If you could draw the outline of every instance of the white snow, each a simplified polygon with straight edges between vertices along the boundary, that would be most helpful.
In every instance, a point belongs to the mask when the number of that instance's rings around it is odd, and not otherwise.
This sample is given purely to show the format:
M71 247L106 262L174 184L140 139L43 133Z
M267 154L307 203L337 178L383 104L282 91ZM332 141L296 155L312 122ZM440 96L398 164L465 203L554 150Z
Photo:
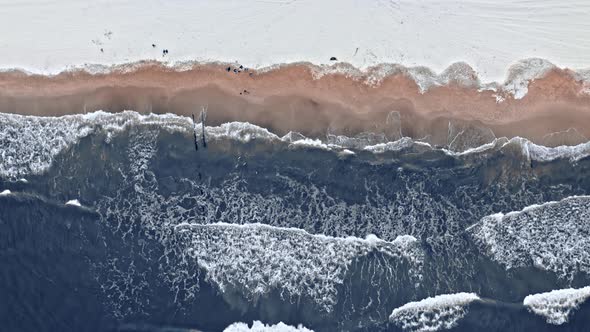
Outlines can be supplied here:
M65 203L65 205L71 205L80 207L81 205L81 204L78 199L72 199L74 200L70 200Z
M291 326L280 322L274 325L268 325L263 323L259 321L254 321L251 327L244 323L240 322L232 324L225 329L224 328L224 332L313 332L313 330L308 329L300 325L296 327Z
M0 191L0 196L7 196L11 194L11 191L7 189L5 191L4 189L1 193Z
M544 316L547 322L551 324L560 325L566 323L571 313L583 303L590 298L590 286L577 289L572 288L555 290L549 292L531 295L525 297L523 304L531 311L538 315Z
M466 307L471 303L480 299L475 293L457 293L455 294L445 294L427 298L416 302L410 302L398 308L394 309L390 316L390 320L405 330L425 332L426 331L437 331L451 328L456 326L459 321L466 313Z
M504 81L507 70L516 61L533 57L547 59L557 65L576 69L589 67L590 42L588 38L590 2L583 0L563 1L551 0L533 2L501 0L492 2L484 0L454 1L372 1L340 0L312 1L281 0L267 1L200 1L194 2L143 0L116 1L102 0L89 3L72 0L48 0L28 2L0 0L0 30L4 32L0 41L0 47L5 50L0 68L22 68L35 73L55 73L67 68L89 64L92 71L103 72L109 65L154 59L184 68L194 61L236 61L253 68L302 61L328 65L331 55L360 69L382 63L395 63L408 67L423 89L453 76L468 84L474 82L471 71L460 65L466 63L473 67L482 82ZM518 61L511 71L522 72L522 77L535 78L548 67L547 63L528 60L524 69ZM523 80L509 73L506 82L518 97L527 92ZM350 67L342 65L333 69L346 72ZM169 54L163 57L162 49L169 49Z

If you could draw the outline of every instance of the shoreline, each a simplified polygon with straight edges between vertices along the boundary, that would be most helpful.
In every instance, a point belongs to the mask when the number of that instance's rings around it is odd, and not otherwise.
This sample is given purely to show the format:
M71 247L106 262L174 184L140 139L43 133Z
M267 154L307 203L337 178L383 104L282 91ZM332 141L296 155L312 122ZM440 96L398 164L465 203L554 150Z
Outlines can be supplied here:
M132 110L142 113L171 113L188 116L208 106L208 124L215 125L231 121L243 121L271 129L281 135L294 130L311 137L319 137L328 133L351 136L365 132L393 134L392 130L413 138L430 137L430 143L443 145L447 142L451 124L459 130L491 130L496 137L524 137L540 144L551 133L575 131L577 137L558 138L576 144L590 137L590 111L589 84L578 77L576 72L551 66L531 78L508 73L516 83L525 82L526 93L520 98L499 85L481 84L469 65L458 63L439 75L426 77L431 84L426 90L409 70L422 67L407 68L397 65L371 67L363 71L342 62L332 66L319 66L308 63L297 63L259 69L240 68L238 64L216 63L192 63L177 67L158 62L146 61L111 67L108 71L90 73L82 68L49 76L27 73L16 70L0 72L0 112L28 115L53 116L91 112L97 110L114 112Z

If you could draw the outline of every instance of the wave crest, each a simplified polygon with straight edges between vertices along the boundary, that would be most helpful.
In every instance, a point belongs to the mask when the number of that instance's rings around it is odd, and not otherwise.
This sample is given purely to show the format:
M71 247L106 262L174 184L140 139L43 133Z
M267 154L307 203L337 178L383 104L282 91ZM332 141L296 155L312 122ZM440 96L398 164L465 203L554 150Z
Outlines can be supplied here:
M384 261L406 261L410 267L408 272L418 283L421 277L424 254L416 239L409 236L399 237L390 243L372 236L362 239L352 237L344 238L336 238L320 235L312 235L300 229L275 227L261 224L250 224L240 225L220 223L207 225L182 223L175 227L184 240L187 255L196 260L197 264L206 270L207 277L223 291L228 287L239 289L253 300L275 289L286 291L289 297L310 296L325 312L330 312L337 301L337 285L343 283L346 272L353 260L367 255L372 252L384 255Z
M536 314L544 317L548 323L556 325L561 325L567 322L572 311L576 310L579 306L590 298L590 286L578 289L560 289L544 293L529 295L524 299L523 304L531 311Z
M416 302L410 302L398 308L394 309L390 316L390 320L405 330L424 332L429 331L436 331L453 328L457 325L460 319L464 317L467 312L466 307L471 303L480 299L475 293L457 293L455 294L445 294L427 298Z
M285 324L281 322L275 325L265 324L259 321L254 321L251 327L244 323L240 322L231 324L231 325L225 328L223 332L313 332L313 330L308 329L301 325L299 325L296 327Z
M508 269L531 266L544 270L553 272L561 278L572 280L577 272L582 272L590 276L590 244L587 240L587 235L590 231L590 196L568 197L562 201L530 206L520 211L505 214L499 213L485 217L477 224L468 228L468 232L475 239L475 243L491 257L502 264Z

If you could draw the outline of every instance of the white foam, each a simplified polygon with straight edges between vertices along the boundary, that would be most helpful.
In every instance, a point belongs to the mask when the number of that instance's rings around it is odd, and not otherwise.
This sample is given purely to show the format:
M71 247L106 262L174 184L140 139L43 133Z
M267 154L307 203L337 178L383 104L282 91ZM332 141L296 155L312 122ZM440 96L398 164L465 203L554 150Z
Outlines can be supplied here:
M577 289L572 288L555 290L549 292L525 296L523 303L528 309L536 314L544 317L549 324L561 325L567 322L571 313L579 307L579 305L587 301L590 296L590 286Z
M54 157L66 150L83 138L98 130L106 135L106 143L110 142L114 136L132 125L156 126L167 131L177 131L192 134L193 124L190 118L171 114L158 115L154 114L144 115L131 111L116 113L108 113L101 111L91 113L53 117L24 116L12 114L0 114L0 123L3 129L0 133L0 145L7 147L0 152L0 176L11 178L33 174L41 174L51 166ZM315 148L340 152L346 147L361 149L375 153L383 153L387 151L400 151L411 148L434 149L430 144L405 137L385 143L370 144L374 141L385 140L385 136L366 133L362 137L328 136L328 142L309 138L297 133L289 133L281 138L264 128L245 122L231 122L216 126L205 127L207 140L229 139L245 143L258 141L284 143L293 148L300 147ZM535 144L524 138L516 137L509 140L500 138L480 146L458 152L442 149L448 155L461 156L517 145L527 159L546 162L558 159L569 159L572 163L590 155L590 142L569 146L547 147ZM201 125L196 125L197 135L201 136ZM330 140L341 144L331 144Z
M452 151L447 149L443 149L443 151L447 154L455 156L461 156L466 155L475 154L487 151L497 147L498 139L495 139L495 140L489 143L484 144L477 147L467 149L463 151ZM507 141L506 139L503 140Z
M308 329L300 325L296 327L285 324L281 322L275 325L265 324L259 321L254 321L251 327L244 323L240 322L232 324L225 329L224 328L224 332L313 332L313 330Z
M90 113L57 117L42 117L0 113L0 126L4 129L0 130L0 144L5 148L0 151L0 176L11 178L32 174L40 174L44 172L51 166L54 157L66 150L83 138L96 131L100 130L105 133L107 142L115 135L132 125L154 125L166 130L178 130L189 131L192 125L189 118L168 114L158 115L154 114L142 115L136 112L128 111L116 113L108 113L100 111Z
M182 223L176 226L176 230L188 238L188 242L185 252L207 271L207 277L223 291L229 288L240 289L248 298L253 300L276 289L289 298L308 297L315 301L323 310L330 312L337 301L337 286L343 283L346 272L353 260L371 253L384 255L384 260L391 265L403 260L409 264L408 272L416 284L420 282L424 256L422 249L416 239L410 236L400 237L391 242L384 241L371 234L366 240L353 237L341 238L310 234L301 229L276 227L260 224L248 224L242 225L219 223L206 225Z
M346 156L355 155L355 152L352 151L347 149L344 149L338 153L341 155Z
M515 99L522 99L527 93L529 84L536 79L541 78L547 74L551 70L556 68L556 66L550 62L544 59L534 58L521 60L512 65L509 69L508 74L503 87L505 91L512 93Z
M206 127L205 131L208 139L214 138L215 139L227 138L246 143L257 140L276 141L281 140L278 136L270 132L266 129L246 122L228 122L230 123L225 123L217 127ZM197 132L199 136L202 133L200 125L197 125Z
M408 137L404 137L400 139L392 142L382 143L371 145L366 146L362 149L375 153L383 153L389 151L399 151L410 148L416 143L420 144L422 142L416 142ZM430 146L430 145L426 143L422 143L422 144Z
M303 139L297 140L291 143L290 142L290 146L295 147L300 147L315 148L325 150L330 150L330 147L318 139L314 139L307 138Z
M5 191L4 189L1 193L0 191L0 196L7 196L11 194L11 191L7 189Z
M418 331L436 331L453 328L466 313L466 307L471 303L480 299L475 293L457 293L455 294L445 294L427 298L420 301L408 303L398 308L394 309L390 316L390 320L405 330Z
M478 223L466 229L473 237L477 245L495 260L504 265L508 270L519 267L534 267L554 273L561 278L571 280L579 271L590 275L590 243L587 239L587 235L590 231L590 196L572 196L557 202L550 202L539 205L532 205L520 211L516 211L505 214L499 213L485 217Z
M536 144L527 140L522 139L521 144L526 155L530 156L531 159L545 162L560 159L568 159L571 161L577 161L583 158L590 156L590 141L588 142L572 146L568 146L548 147ZM511 140L518 140L518 138L514 138Z
M541 162L548 162L560 159L565 159L574 162L590 156L590 141L576 145L568 146L547 147L542 145L536 144L525 138L520 137L516 137L509 139L505 137L499 137L488 143L472 148L467 149L463 151L453 151L446 149L442 149L446 154L456 156L462 156L486 152L510 147L511 146L517 146L526 160L533 160Z
M106 139L109 143L114 136L132 125L153 125L169 131L192 132L193 125L190 118L171 114L158 115L154 114L144 115L131 111L126 111L118 113L109 113L101 111L91 113L53 117L24 116L12 114L0 114L0 123L3 129L0 133L0 144L7 147L0 152L0 175L12 178L25 175L43 173L52 165L53 158L75 144L82 138L97 131L106 134ZM225 139L237 140L244 143L256 140L273 141L280 141L279 137L265 129L245 122L229 122L216 127L206 127L206 136L208 140ZM197 134L201 135L201 126L197 125Z
M81 204L78 199L72 199L74 200L70 200L65 203L65 205L69 205L76 206L80 207L81 205Z
M374 86L378 85L387 77L399 74L410 78L415 81L421 93L423 93L433 87L446 85L451 83L466 87L477 88L479 85L479 79L477 74L473 68L464 62L455 62L448 66L438 75L430 68L422 66L414 66L406 67L399 64L387 63L383 63L363 69L358 68L346 63L340 63L329 65L318 66L309 64L312 74L315 79L319 79L328 74L341 74L351 79L362 80L367 84Z

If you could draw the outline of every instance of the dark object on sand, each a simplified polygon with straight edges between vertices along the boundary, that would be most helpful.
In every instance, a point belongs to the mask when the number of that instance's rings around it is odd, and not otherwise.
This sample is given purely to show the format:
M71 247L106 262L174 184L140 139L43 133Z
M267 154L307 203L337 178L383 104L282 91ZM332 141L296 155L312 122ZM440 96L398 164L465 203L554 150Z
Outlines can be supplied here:
M103 48L101 48L100 51L103 52L104 52Z
M195 150L198 151L198 141L196 128L195 121L194 112L192 115L193 124L194 140Z
M227 67L226 71L227 69L227 72L229 72L231 71L231 67Z
M337 58L336 57L332 57L331 56L330 61L337 61Z
M204 148L207 148L207 145L205 133L205 123L207 108L203 108L201 112L201 117L202 135L202 143Z
M152 44L152 47L155 48L157 46L154 44Z

